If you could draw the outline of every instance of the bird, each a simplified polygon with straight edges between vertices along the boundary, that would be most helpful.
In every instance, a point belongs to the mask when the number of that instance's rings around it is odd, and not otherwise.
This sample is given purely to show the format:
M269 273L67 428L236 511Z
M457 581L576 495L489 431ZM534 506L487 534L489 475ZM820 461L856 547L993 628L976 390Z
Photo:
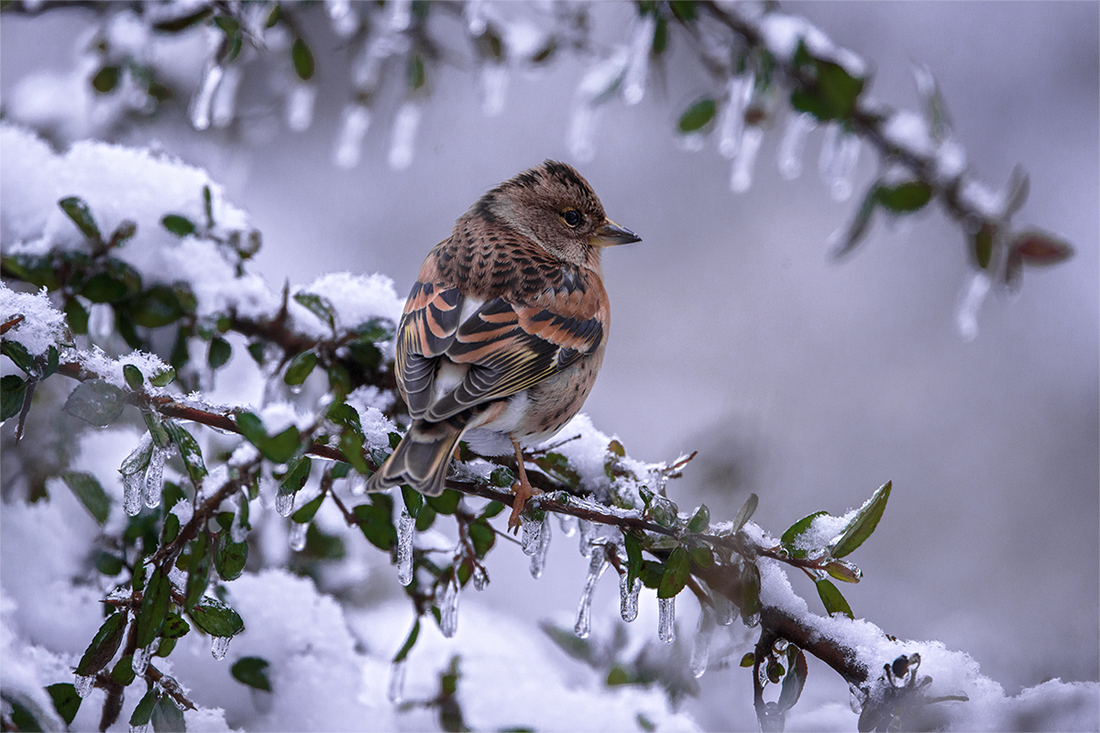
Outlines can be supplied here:
M547 160L486 191L457 221L450 236L436 244L426 256L406 303L396 334L395 378L412 422L394 451L367 481L368 492L406 485L429 497L442 493L452 456L461 438L482 455L515 454L518 470L508 528L517 532L525 502L535 494L524 467L523 445L534 446L555 435L581 408L593 386L604 357L610 326L610 303L602 280L601 251L605 247L642 241L635 233L609 219L595 191L576 169L565 163Z

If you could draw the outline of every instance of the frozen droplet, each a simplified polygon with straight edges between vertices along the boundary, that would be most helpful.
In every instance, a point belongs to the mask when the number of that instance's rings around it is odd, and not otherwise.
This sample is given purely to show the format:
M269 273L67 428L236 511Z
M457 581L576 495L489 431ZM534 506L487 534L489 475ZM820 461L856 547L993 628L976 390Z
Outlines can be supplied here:
M596 111L588 102L582 101L576 104L570 123L568 135L568 146L573 157L579 162L583 163L590 162L595 156L594 132L595 128Z
M144 506L155 508L160 505L164 486L163 470L167 451L154 445L151 454L149 464L146 470L143 491Z
M358 30L360 23L360 18L357 12L352 10L350 0L325 0L325 6L329 16L333 30L339 38L349 38Z
M777 154L779 171L786 180L794 180L801 175L803 167L803 158L806 140L809 134L816 126L815 118L810 113L792 113L787 119L782 137L780 141Z
M721 593L716 592L712 592L711 596L714 606L715 619L718 625L725 626L731 625L737 617L737 611L731 600Z
M147 733L151 727L149 721L141 725L129 725L129 733Z
M410 100L403 102L396 115L391 133L391 145L388 158L389 167L394 170L403 170L408 168L413 160L415 139L422 116L421 104Z
M483 591L489 584L489 577L486 569L481 565L475 562L471 576L474 587L478 591Z
M719 151L722 156L731 159L738 157L744 141L746 111L751 100L756 76L751 72L733 76L728 83L726 101L718 124L719 134Z
M675 618L675 597L658 599L658 611L659 615L658 624L658 632L659 640L664 643L669 644L673 642L675 638L675 630L674 626Z
M764 130L758 126L749 126L744 129L740 146L737 155L732 159L730 184L731 190L736 193L741 193L746 191L751 187L753 170L757 153L764 136Z
M391 704L396 705L400 703L403 699L405 678L406 674L406 658L399 661L395 661L390 668L390 675L387 687L387 699Z
M286 105L286 118L288 127L293 131L300 132L307 130L312 124L317 89L314 84L300 80L295 81L288 95Z
M294 506L295 493L288 491L284 491L281 486L275 498L275 508L278 514L283 517L289 517L293 510Z
M305 548L309 523L303 523L291 522L288 538L288 544L290 549L295 552L300 552Z
M607 566L607 557L601 546L600 550L592 553L589 567L578 608L577 620L574 629L576 636L583 639L588 637L591 629L591 604L594 591L597 583Z
M458 619L459 587L456 576L453 572L446 586L440 606L440 629L445 638L451 638L456 634Z
M360 496L366 494L367 483L365 478L357 472L352 471L346 479L349 492L350 493L355 496Z
M409 28L411 20L411 0L390 0L386 6L390 11L388 24L391 29L397 31L403 31Z
M132 656L132 668L136 676L140 677L145 674L148 664L152 655L152 650L153 644L148 647L140 648L135 650Z
M579 535L579 550L581 555L585 557L589 557L591 553L594 541L597 535L596 525L584 519L578 519Z
M852 712L858 715L862 712L865 695L856 685L850 683L849 688L850 696L849 701Z
M535 555L539 548L543 526L543 521L531 518L528 514L525 513L520 515L521 527L521 545L523 553L529 556Z
M566 514L558 514L557 517L562 534L566 537L572 537L577 531L578 520L575 516Z
M125 513L129 516L135 516L140 513L142 506L142 490L144 483L144 474L140 471L123 475L123 481L124 491L123 504Z
M636 577L631 587L628 588L628 573L624 573L620 577L620 608L622 619L626 622L632 622L636 619L638 611L638 602L640 591L642 587L641 579Z
M465 3L463 11L467 24L468 30L471 36L478 37L484 33L487 27L484 12L484 0L469 0Z
M82 676L78 675L74 677L74 686L79 697L83 699L89 695L94 686L95 678L95 674Z
M701 611L697 631L693 641L690 660L690 668L694 677L699 679L705 672L708 666L709 650L715 626L714 619L709 609L704 606Z
M531 555L530 572L533 578L538 579L541 577L548 554L551 541L551 533L550 516L548 512L544 517L539 532L539 539L535 552Z
M977 315L990 289L992 281L988 274L984 272L979 272L972 277L960 301L956 314L957 328L962 338L966 341L972 341L978 334Z
M480 69L480 83L482 99L482 111L485 116L490 117L498 115L504 109L505 97L509 79L508 67L502 63L486 63Z
M626 104L634 105L640 102L644 97L650 57L657 20L657 13L647 13L641 17L635 27L630 41L629 58L623 81L623 98Z
M115 311L111 305L104 303L91 304L88 310L89 312L88 331L94 340L98 342L107 339L115 332Z
M343 110L340 130L334 152L334 162L336 166L346 169L354 168L360 162L363 141L369 128L371 117L370 110L362 104L349 104Z
M837 122L826 126L819 161L819 171L822 179L827 185L834 200L839 202L847 200L852 194L854 173L860 149L860 138L853 133L845 131Z
M225 658L232 637L228 636L213 636L211 640L211 652L214 659L220 661Z
M212 125L217 128L226 128L233 122L236 112L236 103L239 86L243 76L242 66L234 64L226 68L221 81L213 98L211 117Z
M398 520L397 535L397 571L399 583L404 586L409 586L413 576L413 543L415 528L415 521L406 510L402 510Z
M212 106L215 94L222 81L226 69L218 63L208 63L205 68L198 88L191 100L189 108L189 116L192 126L197 130L206 130L210 127Z

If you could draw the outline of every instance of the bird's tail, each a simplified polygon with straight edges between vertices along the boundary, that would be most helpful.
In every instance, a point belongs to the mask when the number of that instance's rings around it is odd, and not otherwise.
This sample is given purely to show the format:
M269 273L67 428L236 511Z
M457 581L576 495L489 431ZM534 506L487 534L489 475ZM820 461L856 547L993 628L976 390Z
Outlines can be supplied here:
M385 490L394 486L407 485L426 496L437 496L442 493L451 457L458 442L465 431L465 421L452 420L432 424L419 419L414 421L399 445L380 468L367 481L367 491L373 492Z

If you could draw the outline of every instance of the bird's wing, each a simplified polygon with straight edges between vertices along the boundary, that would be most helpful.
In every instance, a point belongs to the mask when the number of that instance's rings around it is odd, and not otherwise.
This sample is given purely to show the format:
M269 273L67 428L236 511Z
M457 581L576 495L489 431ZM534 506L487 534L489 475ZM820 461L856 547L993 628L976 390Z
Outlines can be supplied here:
M411 416L438 422L479 404L506 397L530 387L565 368L597 348L605 336L597 290L545 298L530 305L516 305L499 296L480 303L464 299L457 288L443 288L418 282L409 298L399 332L397 373L405 391ZM463 369L462 378L442 391L434 388L444 358Z

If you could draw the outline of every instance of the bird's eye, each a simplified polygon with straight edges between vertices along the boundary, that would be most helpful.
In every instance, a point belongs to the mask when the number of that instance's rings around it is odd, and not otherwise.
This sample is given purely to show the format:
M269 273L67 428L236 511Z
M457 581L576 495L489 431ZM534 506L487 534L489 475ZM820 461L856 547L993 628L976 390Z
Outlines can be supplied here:
M571 228L575 228L579 226L582 220L582 216L580 212L575 209L567 209L561 215L566 225Z

